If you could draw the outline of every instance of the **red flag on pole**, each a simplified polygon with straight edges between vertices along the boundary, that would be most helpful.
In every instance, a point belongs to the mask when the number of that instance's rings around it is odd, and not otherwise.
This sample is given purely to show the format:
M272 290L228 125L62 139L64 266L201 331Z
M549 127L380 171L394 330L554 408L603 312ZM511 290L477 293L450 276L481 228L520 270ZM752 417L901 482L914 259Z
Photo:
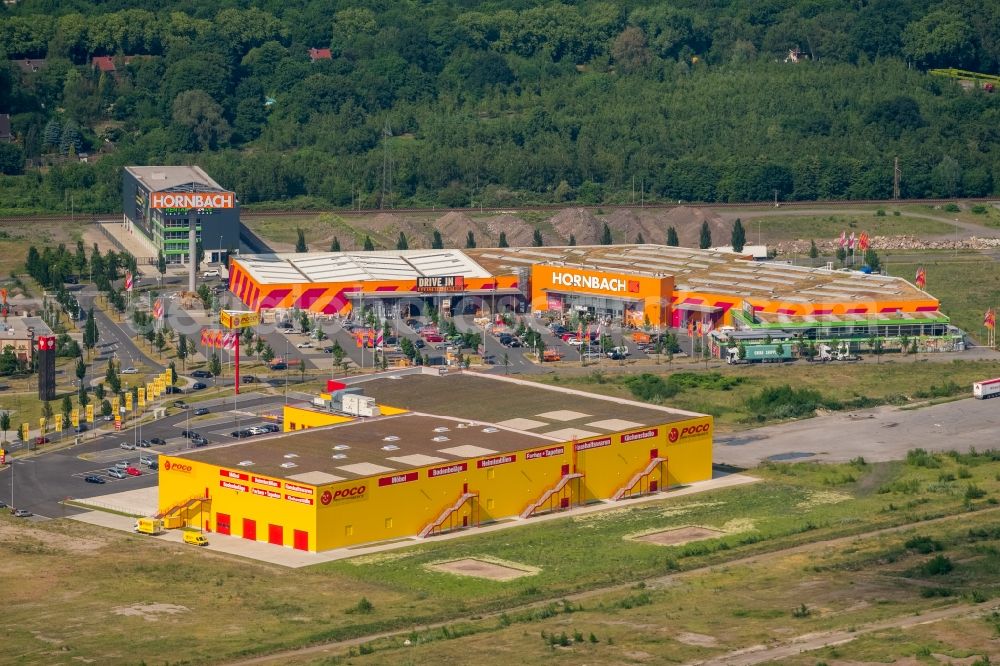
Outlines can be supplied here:
M926 286L926 273L924 268L920 267L917 271L915 279L915 282L918 287L922 289Z
M201 334L201 346L211 346L211 342L209 338L209 329L202 329Z
M986 311L984 318L984 326L989 329L993 330L995 327L995 311L991 308Z

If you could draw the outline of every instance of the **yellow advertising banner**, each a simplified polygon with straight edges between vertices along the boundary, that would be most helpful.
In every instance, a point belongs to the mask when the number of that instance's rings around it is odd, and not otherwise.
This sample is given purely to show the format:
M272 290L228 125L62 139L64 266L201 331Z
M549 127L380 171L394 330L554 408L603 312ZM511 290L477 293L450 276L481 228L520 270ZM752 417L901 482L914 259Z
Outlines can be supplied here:
M93 423L95 414L95 408L93 404L88 404L85 408L85 415L87 423Z
M119 414L121 405L120 402L120 397L116 396L111 399L112 410L115 415Z
M20 436L23 441L27 441L30 431L30 425L27 421L21 424L20 431Z
M146 405L146 388L140 387L137 392L138 401L138 405L140 409L144 409Z
M74 408L71 412L71 424L74 428L78 428L80 424L80 412L79 408Z
M44 417L40 417L39 420L39 426L42 433L44 434L46 427L46 418Z
M156 389L156 385L155 381L147 383L145 390L147 400L152 401L157 395Z
M63 423L64 417L61 413L54 416L55 420L55 429L57 432L61 432L63 428Z
M133 411L133 400L131 390L125 396L125 407L126 411Z
M258 312L246 311L231 311L223 310L219 312L220 323L223 327L231 329L238 329L256 326L260 324L260 316Z

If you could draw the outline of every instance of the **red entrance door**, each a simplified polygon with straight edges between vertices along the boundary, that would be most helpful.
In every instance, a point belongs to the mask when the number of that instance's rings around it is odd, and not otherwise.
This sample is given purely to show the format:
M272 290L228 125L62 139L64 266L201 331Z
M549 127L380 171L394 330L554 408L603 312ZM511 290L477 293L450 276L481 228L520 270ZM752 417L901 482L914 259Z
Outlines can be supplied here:
M569 474L570 472L570 466L567 464L561 466L561 476L565 476Z
M294 548L300 550L308 550L308 534L306 531L298 530L294 530Z
M218 513L216 515L216 529L219 534L230 535L230 517L228 514Z
M256 540L256 522L251 519L243 518L243 527L242 534L244 539L252 540Z
M269 524L268 541L270 544L279 545L284 545L283 538L283 527L279 525Z

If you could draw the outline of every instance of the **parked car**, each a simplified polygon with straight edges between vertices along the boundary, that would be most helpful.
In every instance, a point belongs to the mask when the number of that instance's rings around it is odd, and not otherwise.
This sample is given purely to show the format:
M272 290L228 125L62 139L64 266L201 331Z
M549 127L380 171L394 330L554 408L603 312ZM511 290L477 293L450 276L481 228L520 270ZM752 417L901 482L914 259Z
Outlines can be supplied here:
M139 464L147 466L152 465L154 461L152 457L143 455L140 455L139 460Z
M232 437L239 439L250 437L255 434L246 429L242 429L236 430L230 433Z
M149 440L153 445L165 445L166 443L164 439L158 437L154 437Z
M201 382L197 382L192 385L192 390L202 390L207 388L207 384Z
M129 366L122 370L120 374L137 374L138 370L134 367Z
M184 429L186 430L182 430L182 437L186 437L192 439L197 437L201 437L199 433L195 431Z
M164 392L167 394L182 394L185 392L180 387L172 386L166 386Z
M181 400L177 400L172 403L175 408L184 409L188 409L188 407L187 403Z
M136 448L135 444L126 442L121 442L119 448L125 450L135 450Z
M253 426L247 429L253 435L259 435L268 433L268 430L261 426Z
M126 474L133 476L141 476L142 474L141 470L133 466L130 466L125 469Z
M214 377L212 373L206 370L196 370L192 372L191 371L190 376L194 378L205 379Z
M415 348L420 349L426 347L426 343L423 339L417 338L413 343Z
M148 465L148 466L150 470L157 470L158 468L158 462L154 460Z
M204 446L208 444L208 440L200 435L192 438L191 437L191 441L195 447L200 447Z
M589 360L602 358L604 356L601 352L595 351L588 351L583 353L583 358Z
M104 415L103 417L102 415L102 420L106 422L111 422L109 421L115 420L114 419L113 415Z
M211 269L213 270L208 270L204 271L202 275L203 279L214 278L219 278L220 274L219 270Z
M199 416L209 414L210 412L209 408L205 407L200 407L195 409L192 413L195 416Z
M108 475L115 478L122 479L126 478L126 475L123 470L116 467L108 468Z
M15 517L29 517L33 515L30 511L23 509L12 509L11 512Z
M105 484L106 480L103 477L95 475L87 475L84 480L88 483L101 484Z
M143 439L139 442L138 446L142 448L149 448L152 446L152 442L148 439Z
M287 369L287 364L282 362L277 362L279 363L273 363L270 367L271 370L283 370Z
M246 384L256 383L257 381L256 377L255 377L251 375L246 375L241 378L241 383Z
M296 348L300 349L309 348L313 348L313 344L308 341L304 341L297 344L296 343Z
M578 338L574 336L565 341L569 346L582 346L585 344L585 340Z
M34 442L36 445L40 445L45 444L50 442L49 438L42 436L40 436L35 438Z

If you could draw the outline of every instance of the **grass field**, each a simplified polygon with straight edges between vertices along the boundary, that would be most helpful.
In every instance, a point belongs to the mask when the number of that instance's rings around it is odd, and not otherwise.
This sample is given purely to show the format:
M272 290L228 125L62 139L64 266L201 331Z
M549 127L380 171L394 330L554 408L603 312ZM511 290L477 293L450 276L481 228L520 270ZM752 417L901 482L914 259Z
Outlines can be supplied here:
M879 363L827 364L819 366L802 361L788 364L753 364L736 366L714 363L711 369L724 378L736 378L740 383L723 388L686 388L663 403L673 407L711 414L716 417L716 425L721 431L747 427L746 421L751 415L744 402L763 388L789 384L799 389L808 388L818 390L823 396L845 402L865 398L897 404L921 400L913 394L934 385L942 386L954 381L964 393L971 395L971 382L997 374L997 363L985 361L961 361L944 362L921 360L895 354L885 354ZM592 371L588 374L557 373L540 377L539 381L622 397L635 399L624 382L634 369L626 368L627 372L619 373L609 370ZM686 362L676 362L670 366L665 362L659 366L644 370L665 377L676 371L689 371L703 366Z
M63 242L72 250L78 240L82 240L84 230L88 225L81 220L74 223L68 222L38 222L27 225L22 223L0 222L0 277L6 278L14 271L23 272L28 249L32 245L41 248L46 246L55 247Z
M836 215L810 216L781 216L752 218L746 222L748 241L756 242L758 222L765 242L771 242L804 239L829 239L838 238L843 231L857 234L866 230L870 235L891 236L905 235L924 236L945 235L954 231L954 227L944 222L903 215L895 216L890 213L884 216L877 216L869 211Z
M1000 264L988 258L981 257L977 258L936 259L923 262L893 262L890 255L887 262L888 273L913 281L918 268L922 266L926 269L927 279L926 290L939 299L942 311L950 317L953 323L980 340L985 340L986 329L982 326L983 316L987 308L1000 306Z
M491 645L516 662L537 663L553 656L602 662L628 660L631 652L677 651L678 659L717 654L781 634L791 621L795 632L851 624L951 602L975 590L990 597L995 593L993 554L982 553L983 562L967 564L966 546L944 534L999 522L1000 516L987 512L1000 490L1000 463L985 455L954 457L914 457L913 464L771 465L758 471L763 483L552 521L297 570L285 569L62 520L30 524L0 514L0 584L5 591L5 622L0 631L8 658L23 664L95 659L103 663L218 663L235 657L399 629L423 645L405 655L384 651L403 638L367 646L375 662L440 663L443 659L487 661ZM947 544L945 553L957 563L953 574L929 579L915 569L927 558L900 546L903 535L807 551L773 555L708 571L696 569L823 540L957 513L963 519L918 529ZM503 583L429 571L428 564L468 556L493 557L538 568L539 574ZM688 524L723 530L720 538L670 548L648 544L627 537ZM550 647L540 634L565 631L572 643L574 631L582 631L586 641L568 650ZM675 638L683 632L713 637L712 645L691 645ZM923 597L921 589L948 586L952 597ZM419 631L419 626L445 621L449 630ZM812 611L793 621L791 611L805 602ZM561 598L585 592L590 596L562 604Z

